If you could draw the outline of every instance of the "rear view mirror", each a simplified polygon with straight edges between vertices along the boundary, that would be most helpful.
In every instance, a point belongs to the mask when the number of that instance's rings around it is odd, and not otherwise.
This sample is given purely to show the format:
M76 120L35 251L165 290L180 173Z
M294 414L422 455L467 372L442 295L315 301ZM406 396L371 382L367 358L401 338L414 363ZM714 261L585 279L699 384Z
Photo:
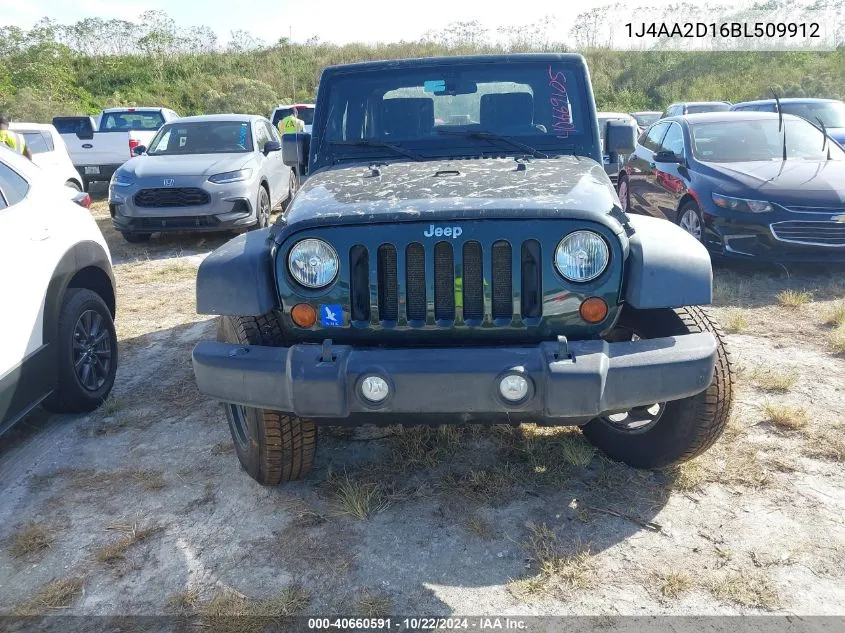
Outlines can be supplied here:
M308 157L310 146L310 141L311 135L306 133L283 134L281 147L282 153L282 157L284 164L290 167L300 167L304 168L308 161Z
M606 153L630 154L634 151L636 139L637 130L635 126L629 123L618 121L609 121L606 125L605 141L606 145Z

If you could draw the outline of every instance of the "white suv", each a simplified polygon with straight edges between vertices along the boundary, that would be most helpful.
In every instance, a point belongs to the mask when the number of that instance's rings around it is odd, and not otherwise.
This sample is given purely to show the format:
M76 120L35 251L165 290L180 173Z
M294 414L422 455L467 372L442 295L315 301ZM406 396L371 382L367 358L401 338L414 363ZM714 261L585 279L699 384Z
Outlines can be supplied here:
M115 286L109 249L96 223L88 211L70 200L66 187L56 184L48 174L14 152L1 148L0 153L0 294L3 304L0 310L0 331L7 333L4 343L0 348L0 433L6 430L38 404L58 412L80 412L94 410L111 392L117 367L117 343L114 325L115 307Z
M50 175L54 182L65 185L79 191L83 190L82 177L73 165L64 140L53 125L21 122L11 122L10 129L24 136L28 148L32 154L33 162Z

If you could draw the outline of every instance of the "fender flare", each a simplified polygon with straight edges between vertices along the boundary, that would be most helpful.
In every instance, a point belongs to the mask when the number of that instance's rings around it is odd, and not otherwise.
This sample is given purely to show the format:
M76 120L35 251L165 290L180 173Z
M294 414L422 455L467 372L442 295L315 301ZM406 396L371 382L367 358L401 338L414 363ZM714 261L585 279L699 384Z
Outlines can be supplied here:
M678 226L666 220L640 215L629 215L629 221L635 232L630 238L630 248L626 266L624 300L634 308L641 309L672 308L695 305L706 305L712 303L712 288L713 276L710 256L706 248L696 239Z

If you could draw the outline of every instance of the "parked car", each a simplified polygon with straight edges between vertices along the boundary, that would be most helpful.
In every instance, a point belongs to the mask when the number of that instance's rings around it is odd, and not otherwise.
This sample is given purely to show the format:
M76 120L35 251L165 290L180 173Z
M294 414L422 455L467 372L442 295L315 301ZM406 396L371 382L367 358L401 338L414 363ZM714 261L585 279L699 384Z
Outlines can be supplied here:
M6 303L0 313L0 327L7 335L0 351L0 432L4 432L40 403L57 412L80 412L94 410L109 394L114 381L118 360L114 323L115 309L115 287L108 247L96 223L88 211L70 200L70 190L57 184L43 171L19 155L2 147L0 151L0 270L0 294Z
M275 128L278 129L278 124L280 120L289 114L291 108L296 108L297 112L297 117L303 121L304 125L304 131L308 133L312 133L312 126L314 117L315 105L313 104L300 104L280 105L275 108L271 114L270 120Z
M186 117L164 125L148 147L139 146L135 151L138 155L116 170L109 187L109 206L114 226L128 242L147 242L153 232L238 230L267 227L272 209L289 197L290 170L282 160L279 134L266 118L252 115L229 114Z
M845 146L845 102L831 99L791 98L780 98L781 109L783 113L795 115L805 119L816 125L822 124L829 135L841 145ZM731 107L731 111L746 111L777 112L777 102L774 98L755 101L743 102L735 104Z
M24 136L27 146L32 154L33 162L47 173L54 182L70 187L79 191L83 190L82 178L73 165L64 141L53 125L21 122L14 122L10 125L10 129Z
M688 114L711 112L729 111L732 103L725 101L712 101L710 102L682 102L674 103L667 107L662 114L660 118L666 118L672 116L680 116Z
M783 114L783 130L777 113L734 112L691 115L661 120L640 137L624 171L630 197L626 208L675 222L720 257L755 258L778 262L795 261L833 262L845 260L845 151L803 118Z
M396 60L325 68L320 79L313 138L304 133L283 136L283 154L288 165L301 167L307 176L282 221L268 229L241 235L210 254L198 269L196 298L199 313L222 315L217 341L201 341L193 350L194 371L200 392L223 402L239 460L254 479L269 486L300 477L314 463L316 424L531 422L553 425L582 425L586 437L613 457L639 467L656 468L694 457L715 442L728 418L732 398L730 366L718 326L697 305L711 302L711 265L706 249L684 231L664 221L621 214L613 186L601 166L602 150L587 66L580 54L536 54ZM610 120L606 132L607 149L624 153L634 149L634 128ZM445 115L465 114L474 124L449 124Z
M662 113L659 111L641 111L629 113L636 121L639 129L639 133L641 133L648 127L661 118Z
M167 108L149 107L107 108L95 119L88 117L56 117L52 121L60 132L67 146L73 163L83 178L83 187L87 192L90 182L109 181L115 170L132 157L134 148L142 145L147 146L160 127L165 123L179 118L177 113ZM69 129L73 131L61 132Z
M605 132L608 121L617 121L632 126L634 130L638 130L637 121L630 115L621 113L607 112L597 112L597 117L599 128L600 141L603 154L603 164L607 174L614 186L616 186L618 175L622 168L624 163L624 155L617 152L608 150L605 143L606 136Z

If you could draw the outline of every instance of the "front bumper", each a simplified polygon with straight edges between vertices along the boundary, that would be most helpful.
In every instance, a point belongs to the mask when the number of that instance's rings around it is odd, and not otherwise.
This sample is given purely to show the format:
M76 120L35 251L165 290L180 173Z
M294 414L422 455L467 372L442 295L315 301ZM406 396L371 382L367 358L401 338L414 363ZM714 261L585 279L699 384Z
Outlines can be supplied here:
M363 414L445 414L465 421L489 414L506 414L508 419L580 424L602 414L628 410L633 407L684 398L702 392L711 383L716 354L716 341L709 332L631 342L577 341L567 345L550 341L532 347L387 349L359 348L329 344L300 344L285 348L246 346L208 341L199 342L193 350L193 365L199 392L225 402L277 410L308 418L336 420ZM508 403L499 395L498 380L510 373L518 373L530 379L529 396L519 404ZM385 379L391 387L389 397L379 405L369 403L359 395L358 386L363 377L375 374Z

